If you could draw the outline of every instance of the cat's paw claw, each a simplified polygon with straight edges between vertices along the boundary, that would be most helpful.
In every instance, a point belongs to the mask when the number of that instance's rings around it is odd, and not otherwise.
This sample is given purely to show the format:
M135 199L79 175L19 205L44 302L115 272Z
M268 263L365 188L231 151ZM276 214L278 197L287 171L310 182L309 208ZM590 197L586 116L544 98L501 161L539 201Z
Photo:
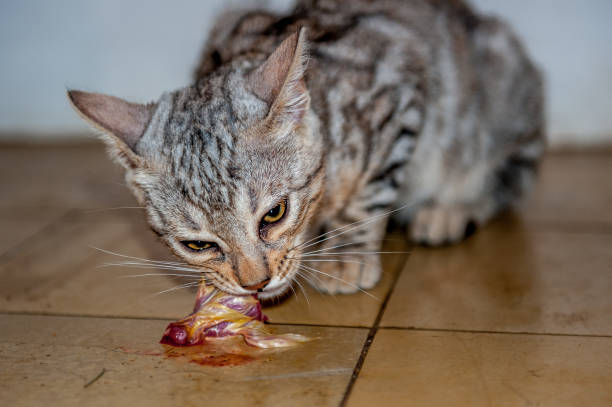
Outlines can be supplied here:
M411 236L414 242L430 246L438 246L457 242L472 234L476 226L465 209L458 207L450 207L436 206L434 207L424 207L418 211L413 219L411 226Z

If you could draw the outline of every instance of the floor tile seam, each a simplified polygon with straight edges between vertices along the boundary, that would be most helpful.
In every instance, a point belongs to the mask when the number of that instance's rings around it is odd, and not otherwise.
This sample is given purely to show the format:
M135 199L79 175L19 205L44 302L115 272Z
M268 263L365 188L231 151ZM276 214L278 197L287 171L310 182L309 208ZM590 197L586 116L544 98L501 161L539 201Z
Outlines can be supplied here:
M284 326L308 327L331 328L343 328L354 329L371 330L372 328L371 326L363 325L353 325L331 324L305 323L281 322L267 322L266 325L275 326L279 326L286 325ZM265 308L263 311L265 312Z
M353 370L353 372L342 399L340 403L340 407L345 407L348 401L353 388L367 357L370 348L374 340L379 329L379 326L388 303L394 291L401 274L408 264L410 256L413 252L413 247L409 252L405 253L401 263L398 265L393 277L391 284L379 309L379 311L373 325L370 330L362 348L360 355Z
M381 330L412 331L417 332L437 332L460 333L482 334L503 335L514 335L537 336L567 337L588 338L612 338L612 335L602 334L575 334L559 332L540 332L518 331L483 330L458 329L446 328L436 328L414 327L388 326L380 326L376 329Z
M150 316L152 317L122 315L86 314L78 314L55 312L33 311L18 311L0 310L0 315L33 316L54 317L78 318L132 320L157 321L165 321L170 322L179 318L159 317ZM265 325L274 326L291 326L302 327L325 328L338 328L355 329L368 330L372 328L368 326L331 324L318 324L283 322L269 322Z
M63 220L71 215L72 211L71 209L67 209L66 211L61 214L50 220L46 221L42 227L38 229L30 235L25 237L5 251L0 254L0 264L4 263L5 261L10 260L11 256L17 254L25 243L31 239L38 239L40 234L42 237L46 231L52 230L57 226L62 224Z

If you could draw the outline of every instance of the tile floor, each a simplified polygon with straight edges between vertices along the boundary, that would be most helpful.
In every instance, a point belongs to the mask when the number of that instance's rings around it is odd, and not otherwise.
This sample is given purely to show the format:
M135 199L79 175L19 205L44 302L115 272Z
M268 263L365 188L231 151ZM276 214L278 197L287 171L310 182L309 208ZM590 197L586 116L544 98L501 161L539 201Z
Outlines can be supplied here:
M52 405L246 405L369 406L379 404L405 406L612 406L612 157L612 153L557 153L547 156L535 192L518 212L504 215L461 245L437 249L411 248L399 232L390 233L385 250L412 252L384 257L385 277L371 293L379 300L360 294L334 297L321 295L309 288L286 301L266 308L275 331L301 333L318 339L293 350L257 355L251 363L222 367L204 366L165 354L157 342L166 324L189 312L195 293L182 290L154 295L179 283L166 277L123 278L133 270L102 266L118 259L95 248L155 259L169 258L168 252L152 235L132 199L117 168L109 163L99 145L60 146L5 146L0 149L0 405Z

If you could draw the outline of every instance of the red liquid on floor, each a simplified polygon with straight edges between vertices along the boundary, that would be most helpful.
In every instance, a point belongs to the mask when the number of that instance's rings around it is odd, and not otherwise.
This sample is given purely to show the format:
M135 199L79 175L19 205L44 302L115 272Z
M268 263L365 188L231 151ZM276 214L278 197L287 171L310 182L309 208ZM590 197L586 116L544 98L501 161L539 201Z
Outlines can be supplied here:
M175 346L162 344L160 348L148 350L144 349L131 349L124 347L119 348L122 352L144 356L161 357L187 363L194 363L203 366L221 367L242 365L248 363L258 360L262 356L271 352L270 350L259 349L245 344L241 337L228 338L207 340L205 343L199 345L185 346Z
M207 345L200 345L187 348L185 347L178 348L169 346L164 346L165 350L164 353L167 358L174 358L183 359L191 363L195 363L204 366L212 366L216 367L235 366L244 364L255 361L256 357L250 355L234 353L210 353L210 350Z
M162 351L131 350L120 348L123 352L149 356L164 356L168 358L206 366L236 366L255 361L263 355L288 349L309 339L299 334L276 334L263 323L268 319L263 314L259 300L254 296L235 296L224 293L206 285L202 282L199 287L193 312L184 318L168 325L161 339Z

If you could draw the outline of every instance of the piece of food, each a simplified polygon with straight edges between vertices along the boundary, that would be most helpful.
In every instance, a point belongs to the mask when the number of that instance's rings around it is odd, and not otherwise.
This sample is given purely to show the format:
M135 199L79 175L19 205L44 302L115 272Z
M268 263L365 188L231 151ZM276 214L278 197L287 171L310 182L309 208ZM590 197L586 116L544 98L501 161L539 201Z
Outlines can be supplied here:
M260 348L276 348L292 346L309 339L301 335L295 334L274 335L268 332L264 324L267 318L262 312L261 306L256 296L236 296L222 292L202 282L199 287L193 313L181 320L169 324L161 340L162 344L177 346L187 346L204 344L206 341L216 339L239 335L243 337L246 344Z

